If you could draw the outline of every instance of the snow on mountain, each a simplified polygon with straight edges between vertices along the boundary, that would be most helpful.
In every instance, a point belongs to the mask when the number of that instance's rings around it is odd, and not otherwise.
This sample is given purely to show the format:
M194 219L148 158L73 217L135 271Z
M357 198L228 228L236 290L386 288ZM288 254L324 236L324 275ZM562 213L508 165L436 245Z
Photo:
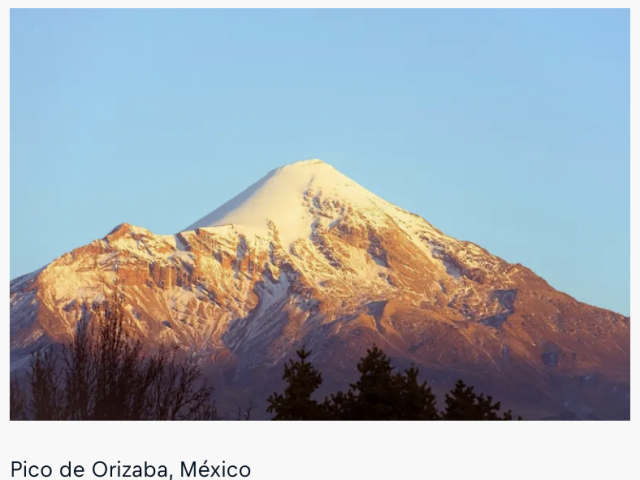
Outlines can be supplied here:
M584 304L556 290L524 266L507 263L478 246L446 236L423 219L381 199L322 161L309 160L278 168L205 217L175 235L156 235L144 228L122 224L104 238L67 253L35 273L11 281L11 369L23 369L30 352L41 346L69 339L86 303L103 297L116 279L126 295L131 326L151 346L161 343L176 344L208 365L222 396L243 395L259 403L280 380L281 365L303 344L313 350L313 362L326 372L326 388L345 385L345 374L372 343L377 343L400 364L416 363L436 389L446 389L460 375L531 417L557 414L575 404L597 416L612 418L629 409L623 393L629 389L629 318Z
M370 192L338 171L330 165L318 159L302 161L275 169L241 193L217 209L187 228L186 231L217 226L233 225L243 233L250 233L268 238L274 225L277 230L283 246L288 247L298 240L310 237L317 222L328 228L344 216L344 211L333 211L330 216L319 215L321 202L344 204L348 211L357 211L364 216L374 225L383 225L388 216L399 221L401 225L412 222L406 213Z

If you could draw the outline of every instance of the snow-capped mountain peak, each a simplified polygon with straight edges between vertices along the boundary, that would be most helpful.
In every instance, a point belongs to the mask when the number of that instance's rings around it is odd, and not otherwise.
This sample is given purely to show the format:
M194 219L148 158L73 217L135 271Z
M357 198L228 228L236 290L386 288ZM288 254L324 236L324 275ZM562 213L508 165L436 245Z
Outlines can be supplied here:
M302 161L274 169L248 188L212 212L188 227L184 231L227 225L233 225L245 232L268 236L271 223L277 230L283 245L288 246L299 239L308 238L311 234L321 203L339 202L344 206L370 213L381 209L388 211L391 205L341 173L332 166L318 159Z
M170 343L211 364L218 377L217 392L249 391L254 399L262 399L281 376L280 365L302 344L313 350L315 365L328 368L335 383L345 382L343 375L372 344L380 345L391 357L418 365L433 379L452 381L461 376L474 376L474 383L492 393L501 388L500 398L526 416L556 413L578 397L590 402L605 391L624 394L629 377L629 318L579 302L556 290L526 267L504 261L476 245L444 235L424 219L387 202L320 160L308 160L277 168L208 215L175 235L157 235L141 227L123 224L101 239L65 254L38 271L10 282L12 369L22 369L34 348L68 339L86 308L117 281L125 296L130 324L148 344ZM579 396L575 385L583 375L603 379L598 392Z

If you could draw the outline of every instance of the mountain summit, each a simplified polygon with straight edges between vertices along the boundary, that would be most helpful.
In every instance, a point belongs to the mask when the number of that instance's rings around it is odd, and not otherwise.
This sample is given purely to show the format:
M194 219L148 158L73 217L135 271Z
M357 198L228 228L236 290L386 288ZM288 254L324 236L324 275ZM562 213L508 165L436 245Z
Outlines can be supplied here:
M313 208L309 208L309 199L339 202L347 204L352 208L377 216L375 212L385 212L395 208L339 172L332 166L318 159L302 161L275 169L241 193L211 213L190 226L186 230L227 225L232 224L248 234L268 236L270 229L275 227L280 234L281 241L288 246L297 240L309 237L314 229L313 224L321 218Z
M446 391L459 376L502 400L505 406L529 418L569 415L581 418L626 418L629 414L630 318L582 303L554 289L524 266L508 263L476 245L447 236L420 217L386 202L322 161L308 160L275 169L234 198L176 235L156 235L143 228L122 224L99 240L65 254L38 271L11 281L11 370L22 370L34 348L68 340L82 314L84 304L104 296L104 286L117 281L127 298L130 324L149 346L170 343L199 358L214 379L221 403L250 399L258 406L280 383L281 366L302 344L313 351L312 361L325 375L325 389L341 388L352 379L344 377L370 345L377 344L399 365L416 364L437 393Z

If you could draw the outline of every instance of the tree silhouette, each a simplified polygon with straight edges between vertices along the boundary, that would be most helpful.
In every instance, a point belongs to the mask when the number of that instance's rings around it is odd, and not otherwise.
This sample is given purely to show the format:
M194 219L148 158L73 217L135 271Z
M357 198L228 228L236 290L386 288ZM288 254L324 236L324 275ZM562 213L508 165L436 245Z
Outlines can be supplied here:
M29 390L23 392L17 380L11 384L11 419L28 417L38 420L164 420L217 419L217 413L212 397L213 387L207 384L196 360L180 359L177 349L168 350L163 346L155 353L144 355L142 341L133 337L125 316L124 297L116 290L110 299L92 309L86 308L71 342L61 346L61 352L57 355L52 348L37 351L33 354L27 375ZM20 411L20 398L30 398L29 407Z
M16 376L12 376L10 382L10 420L21 420L26 417L27 409L27 402L24 390L20 385L20 381Z
M288 384L283 394L274 393L267 399L268 405L267 412L275 414L274 420L318 420L326 417L324 406L311 398L311 394L322 384L322 376L307 360L311 353L303 347L295 353L299 356L297 361L291 360L285 365L283 378Z
M493 399L491 395L485 398L483 394L475 394L473 386L467 386L460 378L456 383L454 389L445 396L446 409L442 415L444 420L513 420L511 410L507 411L500 417L499 414L501 402L492 403Z
M467 387L460 379L446 398L446 411L438 412L435 396L426 382L418 382L419 369L413 366L401 372L395 371L390 360L380 348L373 346L357 365L359 379L345 392L339 391L320 402L310 398L322 382L322 375L307 361L311 353L303 349L297 351L298 361L291 360L286 364L283 378L288 384L283 394L274 393L269 398L268 412L274 414L273 420L491 420L512 420L512 413L508 411L499 416L500 402L493 403L492 396L477 395L472 387Z
M56 368L56 359L53 351L51 349L43 351L38 350L32 355L30 363L30 370L27 375L31 389L31 408L35 420L55 420L59 419L62 412L61 403L61 393L58 385L59 379L59 375Z
M360 377L356 383L352 384L346 394L339 393L331 397L326 403L333 418L345 420L435 420L438 416L435 401L435 396L425 382L419 383L417 378L420 370L413 366L403 372L395 372L390 360L381 349L375 346L367 351L367 355L357 364L357 369L360 373Z

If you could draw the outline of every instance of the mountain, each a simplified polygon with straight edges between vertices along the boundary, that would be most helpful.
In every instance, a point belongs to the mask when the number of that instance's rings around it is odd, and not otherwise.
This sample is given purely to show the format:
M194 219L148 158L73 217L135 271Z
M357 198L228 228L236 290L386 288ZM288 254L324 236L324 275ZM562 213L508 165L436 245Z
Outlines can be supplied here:
M10 282L11 371L23 371L33 349L69 339L86 303L103 297L105 286L118 281L127 299L127 315L147 345L172 344L199 358L214 380L219 401L226 405L252 400L259 414L268 394L282 387L282 364L303 344L313 351L311 359L324 375L324 393L347 385L357 361L374 342L400 366L416 364L437 393L443 394L459 376L526 418L629 418L630 318L580 302L558 291L523 265L508 263L475 244L449 237L418 216L386 202L320 160L309 160L275 169L234 198L176 235L157 235L143 228L122 223L105 237L63 255L41 269Z

